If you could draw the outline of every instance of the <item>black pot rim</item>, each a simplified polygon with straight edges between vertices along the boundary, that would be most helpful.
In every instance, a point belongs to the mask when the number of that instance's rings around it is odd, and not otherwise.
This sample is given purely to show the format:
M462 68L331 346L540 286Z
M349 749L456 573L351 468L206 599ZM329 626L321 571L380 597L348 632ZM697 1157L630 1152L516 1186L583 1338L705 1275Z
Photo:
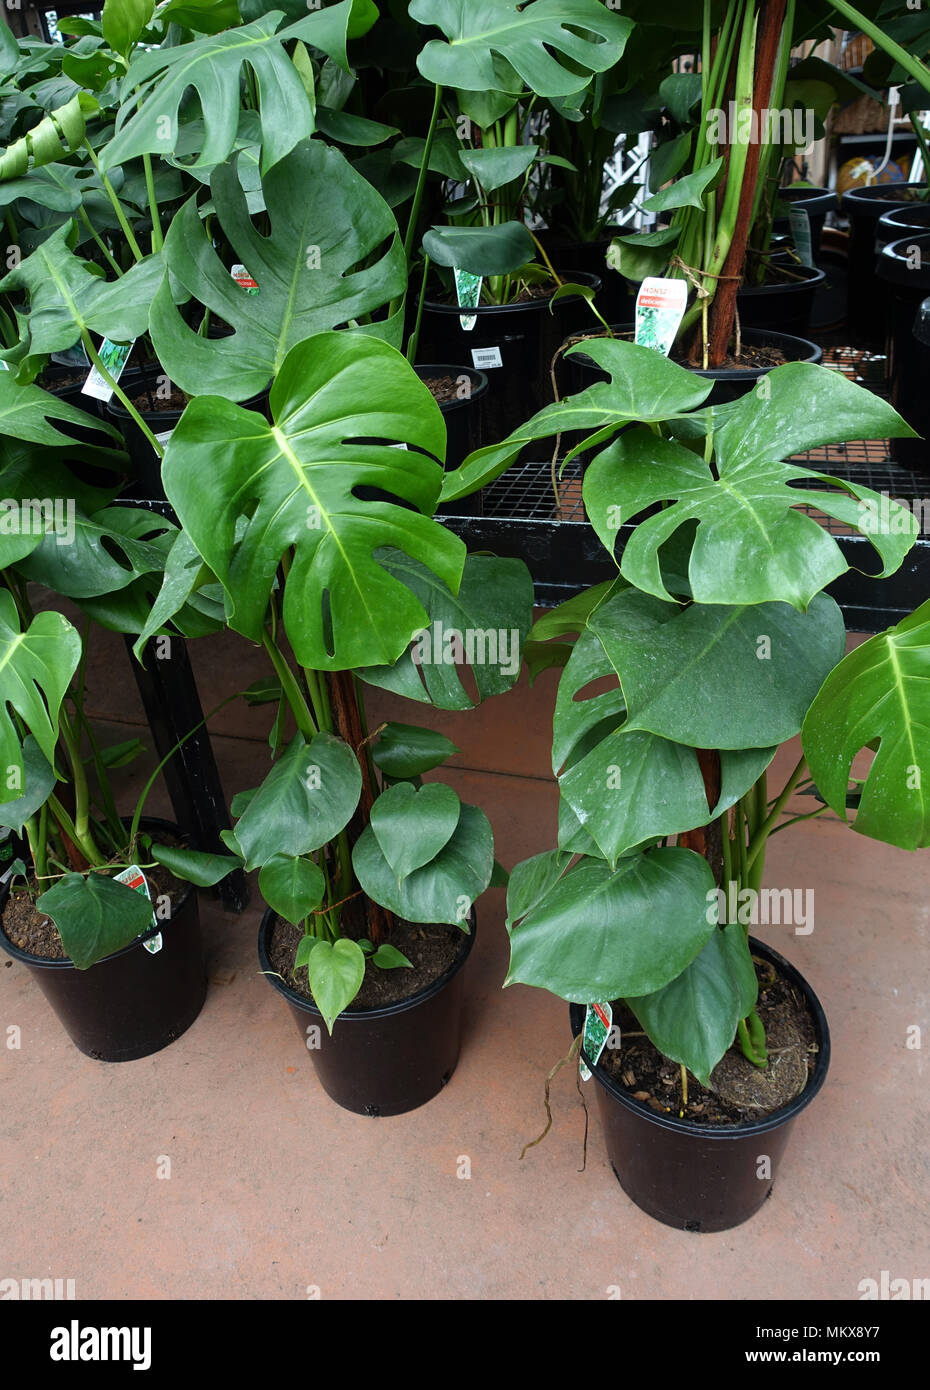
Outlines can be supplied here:
M928 184L924 182L918 184L894 183L847 189L839 198L840 210L844 209L849 201L857 213L870 214L877 218L882 212L874 210L875 204L885 200L892 205L887 211L894 210L910 200L894 196L893 190L927 190Z
M903 232L919 231L923 229L930 230L930 202L924 203L908 202L884 213L879 220L880 224L883 228L890 228L897 232L899 228ZM915 223L909 223L905 220L907 216L911 216L921 211L925 216ZM887 240L892 241L900 238L891 235Z
M469 398L438 403L441 413L446 414L460 408L465 407L480 399L488 391L489 379L486 374L478 369L460 365L437 363L416 363L413 368L422 381L425 374L437 372L458 376L465 374L472 378L473 388Z
M876 261L876 273L884 281L925 291L930 289L930 225L925 232L918 234L911 233L884 245ZM920 269L907 266L908 251L915 246L922 252Z
M822 361L823 349L810 340L775 330L753 327L742 329L741 338L750 345L769 345L781 347L787 344L801 345L808 350L807 355L788 360L814 363ZM745 379L749 372L733 368L690 368L685 368L700 376L724 381ZM631 332L635 326L630 323L621 325L611 324L611 329L616 333ZM584 362L584 353L576 355L572 360ZM766 374L774 368L758 369ZM567 337L561 346L560 352L569 341ZM592 358L587 361L594 365Z
M31 967L46 969L76 970L73 960L69 957L55 959L35 956L20 949L0 929L0 946L16 960ZM95 962L89 969L105 964L137 948L144 942L153 938L165 929L167 924L163 923L150 928L125 946ZM139 829L146 828L169 830L178 838L185 838L177 825L160 817L141 817ZM177 904L179 909L185 905L194 891L194 884L188 883L187 888ZM4 906L10 891L10 884L8 880L0 886L0 907ZM130 817L120 817L126 822L131 821Z
M778 967L790 982L800 987L812 1015L819 1044L819 1050L814 1071L803 1091L789 1103L761 1120L747 1125L719 1126L701 1126L683 1119L661 1115L637 1102L621 1087L609 1077L599 1064L593 1065L582 1047L581 1055L597 1081L617 1103L649 1123L661 1128L716 1142L728 1142L761 1135L782 1126L792 1120L811 1103L823 1086L829 1067L831 1050L829 1029L824 1011L814 990L796 968L772 947L751 936L749 942L751 950ZM570 1014L573 1037L577 1037L583 1026L584 1004L570 1004Z
M791 268L798 274L804 272L805 278L786 281L776 284L753 286L740 286L736 298L749 297L780 296L807 292L818 289L826 278L826 271L817 267L798 265ZM751 330L747 328L742 335Z
M505 305L479 305L471 308L464 306L443 303L431 299L427 296L424 302L424 311L460 317L476 315L480 317L496 314L512 314L526 312L548 311L553 296L549 295L517 303ZM592 273L579 271L566 278L566 283L584 284L596 292L601 287L602 277ZM559 303L570 304L579 296L567 296Z
M441 976L408 999L373 1009L351 1011L351 1006L338 1015L337 1022L347 1021L360 1023L387 1018L407 1011L418 1006L439 993L467 962L474 944L476 932L476 913L473 905L471 912L471 933L461 932L465 943L455 959ZM308 999L290 988L277 973L272 970L267 946L278 915L269 906L262 917L258 935L258 950L261 972L272 986L288 1003L321 1020L323 1016L317 1007Z
M819 208L825 213L835 207L837 195L833 190L819 186L799 186L795 184L779 188L776 193L776 199L781 199L794 203L803 204L808 212Z

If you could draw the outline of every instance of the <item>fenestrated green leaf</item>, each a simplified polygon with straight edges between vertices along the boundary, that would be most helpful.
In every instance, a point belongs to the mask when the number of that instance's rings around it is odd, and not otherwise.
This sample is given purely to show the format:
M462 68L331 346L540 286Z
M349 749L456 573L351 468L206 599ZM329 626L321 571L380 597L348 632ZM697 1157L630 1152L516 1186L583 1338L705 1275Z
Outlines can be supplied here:
M594 0L533 0L520 9L516 0L483 0L479 5L461 0L412 0L408 14L420 24L438 26L449 41L430 40L417 59L418 70L430 82L474 92L499 90L506 74L494 60L498 56L515 71L502 90L516 93L524 83L541 98L564 96L586 88L593 74L606 71L620 59L633 23Z
M845 820L847 788L853 760L860 749L879 743L860 790L861 796L853 828L859 833L909 850L930 846L930 601L896 626L873 637L847 655L826 680L807 713L802 733L803 749L817 788L830 806Z
M231 856L194 850L181 846L160 845L153 842L151 849L152 858L170 870L174 875L199 887L213 886L233 871L241 867L241 861Z
M182 530L176 534L164 561L162 583L157 597L133 646L133 651L137 659L141 661L143 648L148 640L163 629L166 623L175 618L198 588L212 578L186 531Z
M359 883L367 894L398 917L413 922L464 925L473 902L489 886L494 864L492 831L486 817L479 808L463 804L454 833L434 859L411 873L399 884L379 845L371 826L366 827L353 848L353 864Z
M715 187L724 165L724 160L722 156L713 160L702 168L675 181L646 199L642 204L644 210L651 213L657 213L687 206L704 209L707 191Z
M808 708L830 670L841 660L845 646L845 628L841 612L832 597L817 595L806 614L799 614L786 603L738 607L692 604L681 610L631 588L597 609L589 624L619 678L629 714L626 730L644 730L696 748L739 749L777 745L798 733ZM721 698L721 674L726 673L726 698Z
M59 420L78 425L87 430L98 429L113 439L121 437L116 429L35 385L19 385L10 372L0 370L0 430L4 435L51 447L61 448L74 446L74 439L57 429L53 421ZM105 440L101 433L101 444Z
M391 667L364 668L357 673L366 682L444 709L468 709L475 703L462 682L459 667L467 665L473 674L479 701L512 688L519 675L521 646L532 620L533 585L523 560L481 555L467 557L457 596L423 567L397 554L382 558L391 574L404 582L424 607L429 623L416 634L413 647Z
M621 561L621 574L639 589L664 599L671 599L660 571L659 551L685 523L699 522L687 572L695 601L709 604L755 604L782 600L803 611L817 593L850 567L833 536L800 506L814 507L867 535L884 562L883 575L896 570L917 537L917 520L898 504L886 501L899 529L875 530L872 519L883 500L869 489L789 463L753 461L718 463L719 478L701 457L681 445L661 439L641 427L623 434L591 462L584 477L583 493L587 514L606 547L613 553L618 527L658 503L671 503L656 514L640 520L625 546ZM819 479L835 491L801 489L789 485L798 479ZM767 403L753 394L755 409L762 414ZM730 413L717 438L729 430L734 416ZM846 429L838 422L834 432Z
M321 904L326 890L326 879L320 867L309 858L281 854L274 856L262 866L259 876L259 889L265 901L284 920L297 925Z
M428 620L413 592L374 557L380 547L395 547L427 567L453 590L458 589L464 558L464 544L432 519L443 472L428 454L443 456L445 428L436 402L400 353L381 341L349 333L319 334L291 350L270 392L274 424L217 396L193 399L171 437L162 466L166 492L198 550L229 594L232 628L259 642L269 597L281 557L293 545L294 559L284 589L283 618L297 661L318 670L339 670L393 662ZM367 486L413 506L357 496ZM358 440L399 441L413 446L407 450Z
M534 161L538 150L537 145L504 146L462 150L460 154L461 162L486 193L493 192L523 175Z
M510 927L511 959L507 983L523 983L544 988L571 1002L588 1003L653 992L678 976L700 951L715 928L707 919L707 893L715 886L708 862L688 849L662 848L622 860L615 871L599 860L583 859L559 879L520 922Z
M255 77L260 96L263 171L269 169L313 131L313 111L301 79L284 46L291 40L300 40L323 51L343 67L348 67L345 48L349 19L365 10L373 20L378 13L368 0L343 0L281 29L282 12L273 10L249 24L176 46L164 46L134 54L122 88L123 99L114 136L101 153L101 165L107 170L143 153L173 153L178 136L180 101L189 87L196 90L205 120L205 136L197 164L219 164L229 155L235 141L240 105L240 84L243 65L248 64Z
M37 909L51 918L59 932L65 950L78 969L85 970L104 957L127 945L152 926L152 904L147 898L104 874L93 872L86 875L68 873L35 901Z
M445 474L441 501L453 501L470 494L504 472L528 443L567 432L582 431L605 439L604 431L615 432L632 421L665 421L703 405L712 384L650 349L636 344L607 338L586 340L567 350L566 356L582 352L610 375L610 382L598 382L579 393L544 408L502 442L474 451L458 468Z
M46 801L56 782L55 772L30 733L24 740L22 747L22 762L23 772L20 795L0 805L0 825L21 834L25 823Z
M234 838L249 871L263 865L276 856L302 856L325 845L343 829L356 809L361 789L361 771L356 756L342 740L322 731L307 744L302 735L297 734L256 791L252 794L234 829Z
M308 978L313 998L331 1035L335 1019L355 998L363 982L365 970L365 956L356 942L342 937L334 943L317 941L309 955Z
M0 281L0 291L22 290L29 296L29 313L18 314L22 338L16 358L29 354L48 354L70 348L84 329L122 343L142 335L148 327L149 307L164 273L160 257L149 257L135 265L117 281L108 281L94 272L68 249L69 224L64 224Z
M460 750L447 738L436 731L391 721L387 723L372 746L372 756L376 766L387 776L394 779L414 778L438 766Z
M22 573L35 582L44 584L61 594L80 599L112 594L125 588L142 575L161 572L177 529L172 523L147 509L126 507L103 508L89 516L75 508L73 538L64 539L48 531L39 544L19 566Z
M47 762L54 765L59 713L63 698L80 660L81 636L59 612L49 610L39 613L23 633L12 593L0 589L0 771L0 802L17 801L25 784L23 754L19 733L8 708L12 706L34 738Z
M450 840L458 823L461 806L456 794L447 784L431 783L416 789L408 782L402 782L385 790L374 802L370 816L370 824L381 851L388 862L399 885L411 872L430 862Z
M686 1066L704 1086L709 1084L711 1072L734 1041L738 1022L751 1010L755 1001L755 990L747 987L746 965L753 987L757 983L743 928L738 924L731 924L722 929L714 929L700 953L681 974L657 992L625 999L654 1044L663 1055Z
M203 223L195 199L188 201L175 217L166 238L164 256L172 277L235 332L219 339L207 339L188 327L176 308L167 277L155 297L151 315L152 341L161 363L172 380L191 395L219 394L239 402L259 393L280 370L288 351L314 334L334 328L379 309L406 286L405 260L394 216L379 194L351 167L342 154L318 141L304 142L263 177L263 191L272 234L258 234L234 164L218 166L210 181L218 221L237 258L259 285L258 294L248 294L232 279Z
M423 249L433 262L439 265L458 268L483 277L511 273L532 260L535 250L533 240L523 223L511 221L490 227L433 226L423 237Z

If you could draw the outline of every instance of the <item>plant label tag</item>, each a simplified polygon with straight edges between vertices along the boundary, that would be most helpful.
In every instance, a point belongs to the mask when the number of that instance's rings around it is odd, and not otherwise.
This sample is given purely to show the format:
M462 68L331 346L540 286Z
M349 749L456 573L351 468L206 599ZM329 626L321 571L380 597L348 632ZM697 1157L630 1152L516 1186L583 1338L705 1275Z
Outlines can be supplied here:
M472 349L471 353L474 369L480 369L498 368L503 366L500 348L496 346L487 348Z
M792 206L789 211L789 224L796 251L803 265L810 267L814 266L810 220L807 210L802 207Z
M259 293L259 287L257 283L242 263L236 263L231 267L230 274L237 284L249 294L255 294Z
M104 337L99 349L99 356L104 366L114 382L118 381L132 350L135 341L125 344L117 344ZM87 394L95 399L106 402L110 400L113 394L113 389L96 367L92 367L81 389L82 393Z
M160 432L155 432L155 438L159 444L166 447L172 435L174 427Z
M115 881L126 884L129 888L142 894L150 900L151 897L147 881L139 866L133 865L115 876ZM163 940L161 932L155 936L142 942L144 948L152 954L158 953L163 948ZM157 919L153 911L152 918L152 925L157 926Z
M668 356L685 312L688 292L685 281L655 277L648 277L642 281L637 297L635 313L635 344L652 348Z
M583 1050L596 1066L603 1051L612 1026L612 1010L609 1003L600 1004L596 1003L587 1005L582 1037ZM579 1071L583 1081L589 1080L592 1073L582 1057L579 1057Z
M476 307L479 303L483 277L455 268L454 275L458 305L466 307ZM478 317L474 315L460 315L460 323L463 331L469 332L474 328Z

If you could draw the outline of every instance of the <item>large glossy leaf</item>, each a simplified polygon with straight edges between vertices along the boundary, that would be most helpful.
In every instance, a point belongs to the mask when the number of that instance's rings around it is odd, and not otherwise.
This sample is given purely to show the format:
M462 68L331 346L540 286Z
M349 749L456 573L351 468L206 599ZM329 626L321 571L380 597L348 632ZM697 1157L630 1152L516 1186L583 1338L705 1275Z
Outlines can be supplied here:
M374 557L380 547L395 547L419 561L453 590L458 588L464 560L463 542L431 519L442 477L440 466L420 450L442 457L445 426L432 396L400 354L380 341L349 333L320 334L291 350L270 392L274 424L217 396L192 400L170 440L163 463L164 488L185 528L230 597L232 627L258 641L280 558L293 545L294 557L284 590L283 617L294 653L302 665L330 671L393 662L428 619L413 592ZM365 486L407 505L357 496ZM406 450L364 440L397 441L413 446Z
M715 819L747 792L774 756L775 747L721 752L722 788L718 805L710 808L695 748L640 730L627 731L624 700L619 686L584 698L585 689L617 673L610 656L594 631L588 631L577 642L559 685L554 721L553 769L559 777L560 792L574 813L575 821L560 820L560 846L574 849L579 825L589 832L599 853L614 865L620 855L648 840L685 831Z
M353 848L353 866L360 885L367 894L401 919L421 923L445 923L464 926L473 902L490 884L494 864L493 837L487 818L479 808L463 804L454 833L431 861L410 873L399 883L379 844L371 826L366 827Z
M609 382L598 382L579 393L544 408L502 442L475 451L458 468L445 474L441 501L454 501L471 493L503 473L530 442L580 430L591 438L606 439L632 421L646 422L671 420L704 404L712 384L650 349L636 344L607 339L586 341L568 350L566 357L582 351L611 376Z
M490 276L511 273L533 259L534 244L524 224L511 221L487 228L483 227L435 226L423 236L423 251L437 264L461 269L477 275Z
M57 428L53 421L62 421L79 426L86 430L103 430L112 438L119 438L118 431L95 416L90 415L37 386L18 384L10 372L0 370L0 432L7 436L55 448L74 447L74 439Z
M77 969L85 970L107 955L127 945L152 926L152 904L145 896L101 873L92 872L86 875L68 873L35 901L38 910L51 918L59 932L64 947Z
M368 0L343 0L281 29L282 11L273 10L249 24L176 46L165 46L135 53L123 84L122 101L115 135L101 153L102 166L107 170L143 153L172 154L178 137L180 101L190 87L199 97L205 125L204 140L196 164L218 164L228 156L235 142L240 108L240 88L243 66L249 65L259 89L263 171L271 167L313 131L313 109L300 76L284 45L296 39L323 51L344 67L348 66L345 49L348 25L364 14L373 20L378 12Z
M842 614L832 597L817 595L804 615L784 603L737 607L693 604L681 609L630 588L599 607L589 622L621 684L629 713L627 730L643 730L698 748L737 749L777 745L798 733L812 699L845 650L845 629Z
M594 0L533 0L519 8L516 0L412 0L408 14L420 24L439 27L448 41L430 40L416 60L420 73L430 82L475 92L490 90L519 91L524 83L541 98L553 98L579 91L588 85L594 73L604 72L619 60L632 26L631 21Z
M18 714L49 764L54 764L60 706L81 656L81 636L60 613L51 610L38 613L24 633L12 594L0 589L0 783L0 801L13 801L22 795L25 784L21 738L10 712L9 706Z
M887 503L896 521L886 532L873 529L872 516L883 500L869 489L789 463L746 458L718 460L719 477L704 459L682 445L659 438L643 427L623 434L591 462L584 477L583 492L588 517L612 554L619 527L661 502L665 508L639 521L623 550L620 573L638 588L663 599L671 599L660 572L659 551L684 524L699 522L687 572L695 600L710 604L746 604L782 601L804 610L816 594L850 567L833 536L812 516L796 509L811 506L868 536L883 561L882 576L896 570L918 535L916 519L895 502ZM799 489L789 485L800 478L826 483L834 491ZM837 421L834 436L847 437L845 424ZM758 414L766 411L765 400L754 401ZM732 412L718 438L732 428Z
M416 788L407 781L386 789L375 801L371 809L370 824L379 847L394 873L399 886L409 874L433 860L452 837L460 817L460 802L453 789L442 783L432 783Z
M512 958L506 983L524 983L544 988L571 1002L586 1003L654 992L679 975L701 950L715 927L707 921L707 893L715 886L708 862L688 849L660 849L625 859L613 870L600 860L583 859L548 888L518 923L508 914Z
M113 507L99 510L89 515L75 508L73 537L65 544L58 535L47 533L39 544L19 566L22 573L35 582L44 584L58 593L80 599L111 594L125 588L142 575L161 573L177 529L171 522L144 508Z
M200 887L211 887L235 870L241 868L241 860L237 857L194 850L183 846L153 844L149 847L152 858L169 869L175 875Z
M438 766L460 750L442 734L432 730L391 721L384 725L372 747L372 756L377 767L388 777L395 779L415 778Z
M297 925L321 904L326 890L326 879L320 867L310 858L282 854L274 856L262 866L259 876L259 889L265 901L284 920Z
M383 559L390 573L405 584L425 608L428 623L415 639L414 644L394 665L360 670L361 679L409 698L447 709L470 709L475 703L462 681L462 671L467 665L473 676L479 701L510 689L519 677L521 647L532 621L533 585L523 560L479 555L467 557L458 594L454 594L424 567L397 553Z
M232 833L224 832L224 841L242 857L249 872L280 855L295 857L307 854L330 842L349 821L357 806L361 788L361 771L356 756L343 741L327 733L319 733L308 743L298 733L249 800Z
M853 828L860 833L910 850L930 846L930 601L905 620L854 649L831 673L807 714L802 733L804 753L818 789L837 814L846 819L847 791L853 759L862 748L878 745L863 784Z
M167 235L164 254L169 271L186 290L235 331L229 336L209 340L190 329L176 309L167 277L156 296L151 315L152 341L166 373L190 395L217 394L239 402L260 392L279 371L289 350L314 334L341 326L381 307L406 287L405 261L395 219L386 203L338 152L317 141L304 142L263 177L263 192L272 231L266 236L256 230L234 164L219 166L212 175L211 188L217 219L238 260L246 266L259 287L257 295L243 292L219 257L193 198L178 212Z
M24 823L44 804L55 785L56 779L54 771L39 747L31 733L24 739L22 747L23 771L20 795L0 804L0 824L22 835ZM19 781L18 777L14 777L13 781Z
M149 257L133 266L119 281L107 281L68 249L69 223L61 227L0 281L0 291L22 290L29 298L29 312L18 315L22 340L17 350L1 355L15 361L28 354L48 354L70 348L84 330L124 343L146 332L151 302L164 275L160 257Z
M757 981L744 929L736 923L713 931L700 953L681 974L657 992L626 1000L657 1048L665 1057L685 1065L705 1087L709 1084L711 1072L734 1041L738 1022L752 1010L757 992Z

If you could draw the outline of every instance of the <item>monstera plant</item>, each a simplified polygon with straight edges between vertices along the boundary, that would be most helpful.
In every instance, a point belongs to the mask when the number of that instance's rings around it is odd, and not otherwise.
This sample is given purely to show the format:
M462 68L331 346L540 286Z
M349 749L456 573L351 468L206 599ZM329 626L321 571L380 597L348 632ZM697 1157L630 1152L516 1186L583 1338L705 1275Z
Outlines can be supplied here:
M507 981L537 985L578 1004L624 1000L662 1055L684 1065L704 1084L735 1039L755 1066L766 1067L765 1032L755 1010L757 986L744 917L732 909L761 887L768 837L804 816L781 817L792 791L804 783L806 765L824 800L843 814L852 757L862 748L879 748L859 794L856 830L911 848L930 843L923 763L926 759L925 684L930 665L926 608L843 659L845 631L841 611L824 589L849 568L844 550L810 511L831 517L870 540L880 575L896 571L918 535L912 513L894 503L882 527L873 524L882 500L866 489L791 462L791 455L839 440L905 435L910 430L886 403L825 368L785 364L737 403L702 409L709 385L648 348L610 340L584 346L610 378L539 413L509 439L473 455L443 486L450 498L497 475L531 442L573 429L586 434L582 447L599 449L583 478L585 508L616 574L538 620L525 650L530 668L563 667L554 716L552 764L560 795L558 847L516 866L507 897L512 959ZM766 772L778 747L804 729L804 756L781 788L769 790ZM720 888L728 907L720 917L709 910Z

